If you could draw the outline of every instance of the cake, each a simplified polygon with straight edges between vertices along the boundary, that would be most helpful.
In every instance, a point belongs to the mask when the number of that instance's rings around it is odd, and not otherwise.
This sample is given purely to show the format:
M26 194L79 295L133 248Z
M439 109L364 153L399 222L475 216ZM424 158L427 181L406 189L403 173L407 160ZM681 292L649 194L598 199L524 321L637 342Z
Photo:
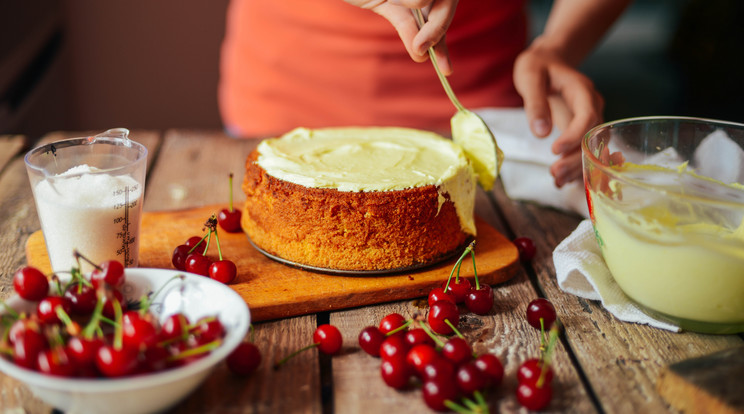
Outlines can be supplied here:
M298 128L280 137L263 140L248 157L242 188L246 196L241 225L254 246L272 256L304 267L344 271L388 271L430 265L456 253L477 233L474 222L475 174L462 149L450 140L434 133L406 128L385 127L317 129Z

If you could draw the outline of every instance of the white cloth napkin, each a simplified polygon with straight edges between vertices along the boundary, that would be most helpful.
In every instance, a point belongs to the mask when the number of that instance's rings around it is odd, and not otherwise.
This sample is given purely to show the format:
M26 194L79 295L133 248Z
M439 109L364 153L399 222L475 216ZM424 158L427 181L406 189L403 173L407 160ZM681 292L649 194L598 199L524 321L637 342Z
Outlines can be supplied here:
M529 129L525 111L521 109L484 108L474 111L483 118L495 136L505 156L500 175L506 194L512 199L530 201L579 214L586 218L588 214L583 183L574 182L557 189L548 168L558 158L549 148L560 133L556 131L546 138L536 138ZM577 229L556 247L553 256L558 284L562 290L580 297L601 302L604 307L619 320L643 324L678 332L679 327L671 323L655 319L644 313L622 291L614 280L605 263L594 235L590 220L583 220Z
M556 247L553 253L553 257L557 280L562 290L583 298L600 301L605 308L619 320L647 325L676 332L680 331L680 327L668 321L656 319L643 312L637 305L628 298L615 281L606 265L595 237L591 221L587 219L582 221L576 229Z
M583 184L579 181L570 183L558 189L554 184L554 180L549 171L549 167L559 157L552 153L550 147L560 133L555 130L546 138L537 138L530 132L524 108L483 108L474 111L484 120L493 133L505 157L499 174L506 193L511 199L535 202L539 204L577 213L584 217L588 216Z

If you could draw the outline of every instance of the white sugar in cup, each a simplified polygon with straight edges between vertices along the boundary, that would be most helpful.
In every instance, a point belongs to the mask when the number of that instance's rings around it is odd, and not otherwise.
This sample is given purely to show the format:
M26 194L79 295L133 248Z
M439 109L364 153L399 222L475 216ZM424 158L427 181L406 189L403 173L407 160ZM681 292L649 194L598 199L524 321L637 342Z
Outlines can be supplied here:
M95 263L101 263L107 260L117 260L128 267L138 266L139 238L145 184L147 149L142 145L128 138L129 131L119 127L94 136L61 140L35 148L26 154L25 162L53 272L65 272L79 265L73 254L75 250ZM84 271L90 269L86 263L81 263Z

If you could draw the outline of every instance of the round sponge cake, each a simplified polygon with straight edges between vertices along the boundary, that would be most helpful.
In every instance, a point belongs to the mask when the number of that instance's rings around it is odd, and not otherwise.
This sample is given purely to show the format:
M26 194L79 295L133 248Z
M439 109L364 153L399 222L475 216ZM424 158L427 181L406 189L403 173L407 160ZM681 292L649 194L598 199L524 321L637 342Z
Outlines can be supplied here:
M242 216L243 229L256 247L273 256L302 266L341 271L384 271L429 265L451 255L476 233L473 216L476 180L473 170L462 149L450 140L430 132L404 128L351 128L310 129L299 128L280 137L265 140L248 156L243 186L246 198Z

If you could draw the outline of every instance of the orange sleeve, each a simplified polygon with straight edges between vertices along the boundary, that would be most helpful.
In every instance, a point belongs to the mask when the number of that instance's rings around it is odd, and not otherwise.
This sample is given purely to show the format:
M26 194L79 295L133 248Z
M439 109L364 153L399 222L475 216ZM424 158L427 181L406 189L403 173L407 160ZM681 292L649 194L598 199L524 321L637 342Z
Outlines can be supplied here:
M446 96L430 63L416 63L411 60L391 24L373 12L352 6L340 0L289 0L273 1L233 0L228 9L226 35L222 46L220 83L218 100L225 128L235 135L243 137L275 136L297 127L358 126L404 126L449 133L449 121L455 110ZM526 43L526 20L523 1L511 0L461 0L446 38L455 73L449 78L454 90L465 106L473 108L519 106L521 101L512 84L513 61Z

